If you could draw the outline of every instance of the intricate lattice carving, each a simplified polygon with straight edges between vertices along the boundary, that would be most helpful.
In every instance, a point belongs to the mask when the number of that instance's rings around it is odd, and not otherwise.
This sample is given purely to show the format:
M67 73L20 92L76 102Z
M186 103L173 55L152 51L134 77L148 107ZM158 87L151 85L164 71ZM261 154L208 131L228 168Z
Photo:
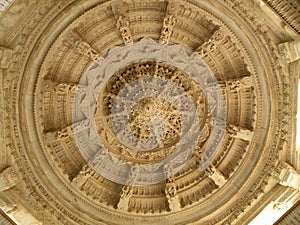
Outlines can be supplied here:
M167 145L169 145L177 139L179 138L181 128L180 121L180 116L176 111L175 107L163 99L151 98L144 98L135 105L133 106L131 115L130 116L130 127L134 135L140 139L145 139L149 138L152 129L148 126L151 122L155 128L154 133L156 130L155 136L158 138L166 133L165 141L160 143L161 147ZM166 128L161 120L161 119L168 123ZM162 118L158 119L157 117Z

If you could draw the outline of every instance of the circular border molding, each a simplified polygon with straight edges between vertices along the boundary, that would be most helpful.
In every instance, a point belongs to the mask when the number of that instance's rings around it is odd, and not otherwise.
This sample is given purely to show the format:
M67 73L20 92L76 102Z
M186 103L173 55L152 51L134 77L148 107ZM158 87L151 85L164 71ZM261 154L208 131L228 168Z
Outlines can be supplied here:
M121 220L123 224L130 224L134 221L152 224L158 221L167 222L171 224L193 222L213 224L223 221L229 225L242 210L248 209L253 201L263 194L263 189L267 184L279 154L279 150L283 148L284 140L290 131L286 129L285 118L292 113L280 109L288 107L289 95L279 97L285 90L288 84L286 74L282 75L275 65L281 65L280 59L276 55L274 48L274 41L268 39L268 31L263 31L258 23L252 22L248 13L240 13L244 10L242 5L233 3L214 2L218 7L213 6L211 2L189 2L185 5L180 6L187 20L196 12L208 18L209 24L221 26L225 34L239 51L247 65L253 79L256 110L253 136L236 171L233 171L226 184L207 196L204 201L193 204L176 213L154 214L145 218L143 214L117 211L96 202L78 188L78 184L60 171L43 142L43 128L41 124L39 99L35 99L41 89L41 81L50 69L45 59L53 54L49 49L55 49L64 38L64 31L71 30L80 24L80 18L87 18L99 9L104 10L110 9L110 2L94 2L60 3L54 7L49 1L37 3L32 12L32 21L25 25L12 56L13 61L7 70L5 94L9 100L6 104L9 113L5 117L7 132L11 135L7 139L7 144L16 162L16 167L20 168L24 189L32 207L36 212L36 217L47 218L49 223L60 220L64 223L91 224L101 224L104 218L108 218L111 223ZM95 64L88 61L85 65L92 66L87 70L97 69ZM92 175L90 171L86 174L80 174L82 179ZM119 39L111 42L112 47L123 39ZM85 217L80 217L81 213L85 213ZM214 201L214 206L208 203ZM225 100L228 101L228 93ZM73 13L69 15L70 9Z

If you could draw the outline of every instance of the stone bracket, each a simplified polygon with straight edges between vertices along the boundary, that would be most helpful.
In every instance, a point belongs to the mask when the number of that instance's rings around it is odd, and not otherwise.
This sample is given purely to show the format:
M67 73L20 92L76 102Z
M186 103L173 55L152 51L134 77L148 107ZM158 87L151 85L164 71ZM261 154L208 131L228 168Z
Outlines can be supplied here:
M239 78L241 79L230 80L222 82L219 85L223 88L225 88L230 91L238 91L242 89L250 88L254 86L254 82L252 78L250 76L247 76L243 77Z
M87 87L79 84L71 83L57 83L57 82L45 79L42 82L42 90L45 91L51 92L53 91L58 95L66 95L70 94L73 95L78 92L84 92L86 88Z
M230 136L234 138L238 138L246 141L250 141L252 139L253 135L253 131L252 131L248 129L239 127L235 125L229 124L227 127L227 131Z
M49 145L54 142L56 141L63 140L65 139L73 134L73 132L78 132L89 127L89 121L86 119L82 120L64 128L60 129L56 131L52 131L43 133L43 137L46 144Z
M219 46L221 42L225 37L224 31L219 27L208 40L203 43L193 51L201 57L203 57L216 50L218 46Z
M211 165L206 169L206 171L205 172L208 177L212 179L215 183L215 184L219 186L219 187L224 185L225 184L227 180L226 179L221 173L218 169Z
M76 31L72 31L68 32L66 39L67 42L71 44L73 48L74 48L81 54L87 57L92 61L98 64L100 64L101 63L103 59L97 51L91 47L91 45L83 40L82 39L79 35L74 32Z

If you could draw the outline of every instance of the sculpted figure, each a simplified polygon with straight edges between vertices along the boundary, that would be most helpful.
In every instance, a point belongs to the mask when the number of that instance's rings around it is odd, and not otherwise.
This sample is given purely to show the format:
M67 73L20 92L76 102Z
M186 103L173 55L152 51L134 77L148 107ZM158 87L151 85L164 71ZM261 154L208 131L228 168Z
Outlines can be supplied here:
M160 41L162 44L166 44L168 43L172 33L173 27L175 26L176 22L176 17L178 5L174 3L170 2L169 2L167 10L166 15L163 22L163 27L161 33Z
M238 127L234 125L231 125L231 124L227 126L227 131L231 137L238 138L246 141L250 141L253 135L253 132L247 129Z

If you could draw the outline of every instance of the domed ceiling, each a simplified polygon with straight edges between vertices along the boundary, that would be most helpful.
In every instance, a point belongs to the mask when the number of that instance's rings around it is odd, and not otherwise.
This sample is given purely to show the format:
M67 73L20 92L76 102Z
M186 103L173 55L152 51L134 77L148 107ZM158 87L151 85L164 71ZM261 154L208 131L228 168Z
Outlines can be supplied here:
M238 1L174 0L170 1L150 0L109 1L95 0L87 1L37 1L33 4L20 1L20 6L30 4L27 19L16 32L6 35L14 38L10 44L15 46L11 56L12 61L5 72L6 85L3 99L8 99L6 112L7 132L13 134L6 138L6 144L11 152L20 181L19 190L24 195L32 214L45 224L224 224L243 223L240 215L252 209L254 204L275 181L277 164L292 144L292 122L293 80L286 63L280 55L277 46L280 39L259 16L254 9L259 6L258 1Z

